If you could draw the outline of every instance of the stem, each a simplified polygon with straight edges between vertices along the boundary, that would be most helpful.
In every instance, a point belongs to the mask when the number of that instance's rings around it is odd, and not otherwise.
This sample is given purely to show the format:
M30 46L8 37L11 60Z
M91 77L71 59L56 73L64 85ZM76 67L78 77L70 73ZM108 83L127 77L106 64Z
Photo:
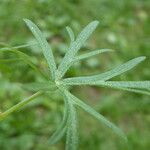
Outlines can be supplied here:
M0 113L0 121L1 121L7 117L7 116L15 111L16 111L31 101L37 97L43 94L43 93L44 92L40 91L34 94L28 98L27 98L15 105L9 109L2 113Z

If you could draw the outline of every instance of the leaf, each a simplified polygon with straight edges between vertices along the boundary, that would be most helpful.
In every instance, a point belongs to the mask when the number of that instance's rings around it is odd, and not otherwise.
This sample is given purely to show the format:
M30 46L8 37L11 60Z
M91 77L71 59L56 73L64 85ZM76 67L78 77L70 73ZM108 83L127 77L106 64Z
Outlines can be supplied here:
M108 82L103 82L102 84L102 82L99 84L99 82L97 82L93 85L105 85L105 86L123 88L133 88L142 89L146 89L150 88L150 81L106 81Z
M79 50L85 42L93 32L97 26L98 25L98 21L94 21L90 23L81 31L81 32L78 36L76 40L73 42L71 44L68 51L67 52L61 62L59 66L58 65L57 75L57 79L59 79L63 77L66 72L72 64L75 56Z
M70 101L70 96L69 98L67 94L66 96L67 100L68 100L69 108L69 114L67 124L67 131L66 146L66 150L77 150L78 146L78 138L77 123L77 117L75 108L71 100Z
M31 60L32 60L32 58L26 54L18 50L14 49L14 46L11 50L11 48L6 48L0 49L0 52L11 52L16 54L20 59L21 60L25 62L27 64L33 69L37 72L41 74L43 77L48 78L45 76L46 75L42 73L44 72L41 72Z
M55 78L55 74L56 66L53 54L51 48L45 38L42 33L36 25L31 21L27 19L24 19L25 22L35 37L36 39L43 51L43 53L46 59L50 69L52 79L54 80Z
M65 103L65 108L62 122L61 123L58 127L57 129L50 138L49 140L49 144L52 145L58 142L64 135L66 131L67 126L66 128L66 126L68 118L68 114L69 110L68 102L64 99Z
M4 120L6 117L15 111L19 110L21 108L30 102L37 97L38 97L44 93L40 91L34 94L28 98L27 98L15 105L9 109L2 113L0 113L0 121Z
M71 40L71 42L73 42L75 38L75 36L72 30L68 25L66 28L66 29L68 33Z
M0 63L3 62L1 63L6 63L15 62L20 60L22 59L17 58L15 59L0 59Z
M63 80L63 83L67 85L82 85L82 84L84 85L93 84L93 82L104 81L108 80L125 72L132 69L134 67L144 60L146 58L143 56L139 57L138 57L127 62L111 70L104 73L98 74L99 75L87 76L79 77L67 78Z
M66 96L67 94L69 98L70 96L70 98L75 104L79 106L87 112L93 116L97 119L102 123L104 124L111 129L118 135L126 141L127 141L127 137L126 136L123 132L122 130L117 127L112 123L109 121L103 116L97 112L92 108L88 105L83 102L76 97L66 90L65 89Z
M80 60L88 58L96 55L99 54L106 52L109 52L114 50L108 49L101 49L99 50L95 50L91 52L88 52L88 53L77 56L74 61L80 61Z
M0 48L0 50L10 50L14 49L17 50L15 49L25 48L31 46L37 45L37 43L32 43L34 44L26 44L15 46L11 47L13 46L6 45L6 47Z
M111 88L119 89L122 90L132 92L141 94L150 95L150 92L146 90L136 89L129 88L125 88L119 87L111 86Z
M27 90L32 91L55 91L57 88L55 84L53 83L55 82L48 81L46 82L37 82L25 84L24 83L21 87Z

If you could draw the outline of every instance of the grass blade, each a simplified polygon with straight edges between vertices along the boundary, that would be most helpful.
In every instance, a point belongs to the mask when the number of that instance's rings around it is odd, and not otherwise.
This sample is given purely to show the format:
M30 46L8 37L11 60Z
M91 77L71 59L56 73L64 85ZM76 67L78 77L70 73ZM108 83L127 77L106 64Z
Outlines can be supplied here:
M99 54L106 52L109 52L114 50L108 49L101 49L99 50L95 50L91 52L88 52L88 53L77 56L74 61L80 61L80 60L88 58L96 55Z
M138 57L131 60L111 70L101 74L90 76L77 77L71 78L67 78L63 80L64 83L70 85L77 85L88 84L92 84L93 82L104 81L108 80L125 72L132 69L134 67L144 60L146 58L143 56L139 57Z
M44 93L41 91L38 92L34 94L28 98L27 98L15 105L9 109L2 113L0 113L0 121L4 120L6 117L15 111L19 110L21 108L25 105L27 104L37 97L38 97Z
M43 77L48 78L45 76L46 75L42 73L44 72L41 72L31 60L32 60L32 58L26 54L13 48L12 49L10 48L2 48L4 49L0 49L0 52L11 52L15 54L19 57L19 59L23 61L27 64L33 69L37 72L41 74Z
M55 78L55 74L56 66L53 54L51 48L45 38L42 33L36 25L31 21L27 19L24 19L25 22L35 37L36 39L43 51L43 53L49 66L51 74L52 79L54 80Z
M76 97L66 90L65 89L66 96L67 94L69 98L70 97L71 100L74 101L75 104L79 106L87 112L93 116L101 122L111 129L118 135L126 141L127 141L127 137L126 136L123 132L122 130L117 127L112 123L109 121L103 116L97 112L92 108L88 105L83 102Z
M39 45L36 43L32 43L34 44L25 44L12 47L13 46L6 45L5 47L1 48L0 49L1 50L9 50L16 49L14 50L24 48L36 45Z
M46 81L48 82L37 82L25 84L24 83L21 87L27 90L36 92L39 91L53 91L57 89L56 85L52 82L50 81Z
M81 32L78 36L76 40L71 44L69 49L66 54L62 60L62 61L58 67L57 74L57 79L59 79L63 77L66 72L72 64L75 56L79 50L85 42L93 32L97 26L98 25L98 21L94 21L90 23L81 31Z
M17 58L15 59L0 59L0 63L3 62L1 63L6 63L15 62L20 60L22 59Z

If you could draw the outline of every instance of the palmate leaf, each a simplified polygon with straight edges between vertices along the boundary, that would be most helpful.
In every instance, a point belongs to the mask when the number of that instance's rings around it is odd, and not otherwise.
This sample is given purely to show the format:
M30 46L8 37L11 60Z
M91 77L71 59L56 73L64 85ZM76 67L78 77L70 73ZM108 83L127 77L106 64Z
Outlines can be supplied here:
M34 92L39 91L54 91L58 88L57 87L54 83L55 82L48 81L46 82L36 82L24 84L21 86L23 88L30 91L36 91Z
M64 99L65 103L65 107L64 105L65 108L62 122L61 123L58 127L57 129L50 138L49 140L49 144L52 145L56 143L63 137L66 132L67 127L67 123L69 111L69 107L68 102L66 99Z
M102 123L104 124L111 129L118 135L126 141L127 141L127 138L125 134L124 134L122 130L117 127L112 123L109 121L103 116L97 112L92 108L88 105L83 102L69 92L70 91L64 90L66 95L71 98L69 99L71 100L77 105L93 116L97 119Z
M31 57L24 53L18 50L14 47L10 48L12 47L8 48L4 48L0 49L0 52L10 52L16 54L18 56L19 60L21 60L27 64L33 69L37 72L41 74L43 77L48 78L44 75L46 74L42 74L44 73L37 68L37 67L32 61ZM23 46L19 46L20 48Z
M69 112L67 124L67 130L66 145L66 150L77 150L78 146L78 138L77 123L77 118L76 111L75 107L70 99L70 97L68 97L67 93L66 96L68 102L69 108Z
M35 37L38 43L42 49L44 56L49 66L51 74L52 80L56 79L55 78L56 65L55 62L53 54L51 48L43 35L37 26L31 21L27 19L24 19L25 22Z
M76 105L80 107L100 121L102 123L114 131L118 135L126 141L128 140L122 130L117 127L109 121L102 115L97 112L92 108L70 93L66 88L70 85L92 85L108 87L139 93L150 95L150 81L106 81L125 72L133 68L145 59L144 56L133 59L111 70L101 74L91 76L75 77L71 78L63 79L62 78L70 67L74 62L94 56L101 53L111 51L108 49L97 50L78 56L77 54L79 50L83 45L98 25L98 21L94 21L88 24L79 34L76 39L72 30L69 26L66 28L71 40L71 43L68 50L65 55L57 69L53 54L51 49L48 43L43 35L39 29L34 23L27 19L23 19L35 37L39 45L42 49L44 55L49 66L51 75L53 81L48 80L44 82L38 83L32 83L23 85L22 87L32 91L38 91L38 92L2 113L0 113L0 121L4 119L10 114L19 109L34 99L42 94L47 91L52 91L58 89L60 90L61 94L63 94L65 103L65 108L64 112L63 119L60 125L51 137L49 143L50 144L54 144L62 138L65 133L67 133L66 144L66 150L77 150L78 142L77 122ZM16 50L16 49L28 46L26 45L22 46L19 46L12 49L8 48L4 48L0 50L13 52L17 54L19 58L23 60L33 68L38 71L36 67L32 62L28 55Z
M136 66L146 58L143 56L139 57L138 57L131 60L111 70L104 73L98 74L99 75L87 76L79 77L67 78L63 80L63 83L69 85L83 85L81 84L86 85L94 83L92 82L104 81L108 80L123 73L128 71L129 70L130 70Z
M98 25L98 21L94 21L90 23L81 31L81 32L77 37L77 39L73 42L71 44L69 48L61 62L59 66L58 65L57 75L57 79L59 79L63 77L66 72L72 64L75 56L79 50L83 45L85 42L93 32L97 26Z
M114 50L108 49L98 49L100 50L95 50L91 52L89 52L85 54L80 55L75 58L74 61L80 61L80 60L88 58L96 55L99 54L106 52L111 52Z

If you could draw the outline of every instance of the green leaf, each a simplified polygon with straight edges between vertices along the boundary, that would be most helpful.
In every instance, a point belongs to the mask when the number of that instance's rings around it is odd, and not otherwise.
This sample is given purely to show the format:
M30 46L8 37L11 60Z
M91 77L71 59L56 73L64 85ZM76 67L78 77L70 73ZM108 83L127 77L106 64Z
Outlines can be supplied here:
M51 48L45 38L42 33L36 25L31 21L27 19L24 19L25 22L35 37L36 39L43 51L43 53L46 59L50 69L52 79L54 80L55 78L55 74L56 66L53 54Z
M17 58L15 59L0 59L0 63L6 63L15 62L20 60L22 59Z
M118 87L123 88L133 88L142 89L146 89L150 88L150 81L108 81L104 82L99 82L101 83L97 82L93 85L103 85L111 87L117 87L120 88Z
M76 55L79 50L83 45L85 42L93 32L97 26L98 25L98 21L94 21L90 23L81 31L81 32L78 36L76 40L73 42L71 44L68 51L67 52L62 60L62 61L58 67L57 74L57 79L59 79L63 77L66 72L72 64L74 60L75 55Z
M0 52L10 52L16 54L19 58L19 59L23 61L27 64L33 69L37 72L41 74L43 77L48 78L45 76L46 75L42 73L44 72L41 72L31 60L32 60L32 58L26 54L18 50L14 49L14 47L10 48L4 48L0 49Z
M49 140L49 144L52 145L56 143L63 137L66 132L67 127L66 123L67 125L68 116L69 108L68 103L64 98L65 104L65 108L62 122L61 123L58 127L57 129L50 138Z
M67 131L66 146L66 150L77 150L78 146L78 138L77 123L77 119L76 110L71 100L70 101L70 96L69 98L67 94L66 96L68 101L69 107L69 114L67 124Z
M111 88L113 88L126 91L137 93L141 94L150 95L150 91L138 89L127 88L117 87L115 86L111 86Z
M21 108L30 102L37 97L38 97L44 93L41 91L40 91L34 94L28 98L27 98L15 105L9 109L2 113L0 113L0 121L4 120L6 117L15 111L19 110Z
M95 82L101 81L105 81L110 79L123 73L129 71L127 70L131 70L133 68L145 59L145 57L143 56L139 57L138 57L127 62L111 70L104 73L98 74L99 75L87 76L79 77L67 78L63 80L63 83L69 85L83 85L81 84L86 85L91 84Z
M99 50L95 50L91 52L88 52L88 53L77 56L74 61L80 61L80 60L88 58L96 55L99 54L106 52L109 52L114 50L108 49L101 49Z
M68 33L71 40L72 43L75 39L75 36L72 30L68 25L66 28L66 29Z
M55 84L53 83L55 82L48 81L46 82L37 82L25 84L24 83L21 87L27 90L32 91L55 91L57 88Z
M111 129L118 135L126 141L127 141L127 137L126 136L123 132L122 130L117 127L112 123L109 121L103 116L97 112L92 108L88 105L83 102L76 97L66 90L65 89L66 96L67 94L69 98L70 96L70 100L72 100L75 104L79 106L87 112L93 116L101 122Z
M37 45L37 43L32 43L34 44L26 44L14 46L13 47L8 45L4 46L6 47L0 48L0 50L9 50L16 49L14 50L24 48L32 46Z

